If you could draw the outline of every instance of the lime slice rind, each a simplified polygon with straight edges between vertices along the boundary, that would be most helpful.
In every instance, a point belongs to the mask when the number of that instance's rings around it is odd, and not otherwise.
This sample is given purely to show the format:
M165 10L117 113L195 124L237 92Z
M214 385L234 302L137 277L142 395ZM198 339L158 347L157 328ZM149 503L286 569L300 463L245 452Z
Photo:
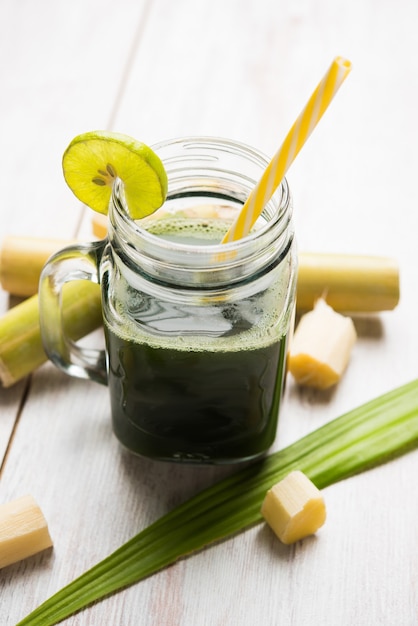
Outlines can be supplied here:
M80 201L99 213L107 214L114 181L117 177L121 179L124 185L129 214L134 219L140 219L154 212L164 203L167 191L167 176L161 160L148 146L126 135L103 131L93 131L75 137L64 152L62 165L65 180L75 195Z

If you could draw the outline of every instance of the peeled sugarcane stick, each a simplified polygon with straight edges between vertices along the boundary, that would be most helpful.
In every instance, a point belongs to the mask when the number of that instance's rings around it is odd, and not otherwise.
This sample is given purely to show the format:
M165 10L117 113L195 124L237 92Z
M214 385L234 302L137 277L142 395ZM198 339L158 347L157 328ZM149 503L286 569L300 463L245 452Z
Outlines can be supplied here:
M0 320L0 383L5 387L9 387L23 378L48 360L43 348L39 323L38 296L35 295L10 309ZM100 289L98 285L85 280L68 282L63 288L63 323L67 334L72 340L77 340L93 331L100 326L102 322Z

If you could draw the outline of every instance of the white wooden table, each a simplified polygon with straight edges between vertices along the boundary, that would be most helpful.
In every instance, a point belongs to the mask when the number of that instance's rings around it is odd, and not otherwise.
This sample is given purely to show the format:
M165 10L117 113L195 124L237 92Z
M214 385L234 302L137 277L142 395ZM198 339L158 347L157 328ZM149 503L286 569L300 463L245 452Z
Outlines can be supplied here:
M301 250L376 254L396 257L401 269L401 303L394 311L356 320L359 337L346 375L334 391L324 394L298 389L289 377L275 449L282 447L338 415L418 376L418 185L418 3L414 0L311 0L119 0L116 4L107 0L2 0L0 4L0 215L0 234L91 238L90 213L81 207L63 182L60 155L75 134L101 127L125 132L149 144L178 135L216 135L242 140L272 155L334 56L340 53L353 61L353 71L287 176L293 190L299 246ZM187 559L65 621L72 625L175 626L248 626L256 624L302 626L414 626L418 624L418 454L417 450L389 464L325 489L329 520L317 536L289 548L282 547L263 524ZM0 503L31 493L39 503L48 521L55 548L0 571L0 625L11 626L53 593L118 547L142 528L221 475L224 469L171 466L133 457L122 450L111 431L107 390L97 384L70 379L47 363L28 379L0 392ZM1 312L16 302L1 291Z

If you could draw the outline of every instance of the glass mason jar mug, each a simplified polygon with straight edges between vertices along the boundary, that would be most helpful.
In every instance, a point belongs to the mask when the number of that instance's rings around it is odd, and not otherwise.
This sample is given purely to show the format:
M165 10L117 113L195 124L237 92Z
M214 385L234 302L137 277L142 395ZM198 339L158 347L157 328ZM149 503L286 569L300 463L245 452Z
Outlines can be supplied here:
M135 453L156 459L196 463L230 463L259 457L273 444L286 369L287 338L293 323L295 303L296 263L291 195L285 179L263 211L249 236L227 244L219 243L268 163L266 157L245 145L226 140L206 138L182 138L152 146L166 167L169 182L166 202L155 214L134 222L128 214L121 180L115 183L109 208L108 237L103 241L69 247L52 257L43 270L40 287L40 313L43 342L49 358L66 373L109 384L113 431L122 444ZM67 339L61 326L60 293L65 282L82 278L101 283L106 351L85 349Z

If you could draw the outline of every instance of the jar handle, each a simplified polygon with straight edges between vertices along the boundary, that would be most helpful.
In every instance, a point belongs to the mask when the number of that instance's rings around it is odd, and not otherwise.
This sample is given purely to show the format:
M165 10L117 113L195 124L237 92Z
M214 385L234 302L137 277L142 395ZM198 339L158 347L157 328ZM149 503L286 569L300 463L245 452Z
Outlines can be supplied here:
M106 357L105 350L82 347L66 334L65 311L63 305L63 288L68 282L86 280L99 285L99 266L107 239L101 241L69 246L54 254L47 262L42 270L39 287L39 310L41 335L44 349L48 357L56 366L72 376L91 380L107 385ZM76 313L85 317L91 314L90 310L77 307L78 292L76 288L72 294L72 303L77 308L81 308Z

